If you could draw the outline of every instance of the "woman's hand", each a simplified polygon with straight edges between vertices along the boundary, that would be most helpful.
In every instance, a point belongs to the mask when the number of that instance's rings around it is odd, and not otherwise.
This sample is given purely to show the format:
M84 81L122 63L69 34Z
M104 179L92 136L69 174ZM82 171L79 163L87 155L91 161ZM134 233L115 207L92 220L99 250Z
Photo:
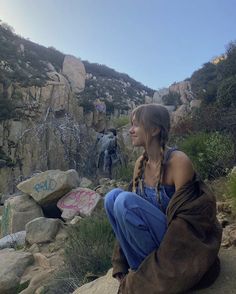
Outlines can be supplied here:
M116 279L121 283L124 278L126 275L125 273L119 272L120 273L116 273L114 277Z

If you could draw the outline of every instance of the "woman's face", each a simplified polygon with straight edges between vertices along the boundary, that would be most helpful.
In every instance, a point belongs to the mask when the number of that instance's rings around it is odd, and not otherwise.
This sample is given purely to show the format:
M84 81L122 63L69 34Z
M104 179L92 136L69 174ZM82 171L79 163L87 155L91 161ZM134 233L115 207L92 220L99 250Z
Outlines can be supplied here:
M146 143L146 134L143 126L142 126L135 120L135 116L134 116L131 123L131 129L130 127L129 132L133 146L141 146L145 147Z

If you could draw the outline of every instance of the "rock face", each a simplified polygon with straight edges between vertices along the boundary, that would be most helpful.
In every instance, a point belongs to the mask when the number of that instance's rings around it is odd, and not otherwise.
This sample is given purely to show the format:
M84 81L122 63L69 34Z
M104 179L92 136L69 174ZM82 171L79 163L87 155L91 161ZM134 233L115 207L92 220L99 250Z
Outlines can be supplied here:
M3 236L25 230L25 226L28 222L37 217L43 216L43 213L41 207L31 198L27 195L21 195L13 197L5 201L1 227L2 229L2 236Z
M86 74L84 65L79 59L74 57L75 56L67 55L66 55L64 59L63 65L63 69L62 69L64 76L65 74L68 78L73 92L79 92L83 91L85 86L85 82Z
M91 64L69 55L65 55L53 48L47 48L23 39L7 30L0 23L0 46L12 49L10 54L4 54L4 60L0 60L0 97L4 97L5 104L12 104L13 109L6 114L1 113L0 126L0 193L16 193L15 187L18 183L39 172L52 169L58 169L62 170L75 169L80 172L80 176L90 177L99 172L96 167L95 160L91 155L95 148L97 137L97 132L104 132L108 127L113 127L113 118L128 114L135 106L144 102L145 96L152 96L153 91L125 75L98 64Z
M0 293L5 294L13 294L17 293L17 291L20 281L20 279L24 272L27 266L28 266L33 263L33 256L31 253L21 252L15 252L15 250L11 249L2 249L4 250L0 250L0 261L1 259L0 268Z
M235 290L236 283L235 285L236 267L236 249L234 248L230 250L221 249L220 253L221 265L221 271L220 275L217 279L213 285L208 288L197 291L189 291L188 294L195 294L199 293L206 294L223 294L221 293L234 294ZM84 285L72 293L74 294L116 294L118 290L119 284L111 275L112 271L113 270L109 270L106 276L104 276L96 280Z
M169 88L169 91L172 92L176 92L180 94L180 99L183 104L184 104L191 101L192 99L191 90L191 86L189 81L183 81L181 82L172 84Z
M49 204L59 199L66 193L72 189L78 186L79 182L79 178L77 172L74 170L69 170L65 172L58 170L50 170L39 174L27 180L20 183L17 187L19 190L32 196L37 203L41 204Z

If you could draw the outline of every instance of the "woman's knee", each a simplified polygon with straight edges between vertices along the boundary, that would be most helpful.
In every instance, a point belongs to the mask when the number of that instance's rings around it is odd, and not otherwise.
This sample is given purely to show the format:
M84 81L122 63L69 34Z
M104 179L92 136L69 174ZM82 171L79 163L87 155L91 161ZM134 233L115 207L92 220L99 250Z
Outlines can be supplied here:
M104 202L104 206L107 212L108 211L113 211L114 207L114 205L115 201L119 194L123 192L123 190L119 188L116 188L112 190L105 195Z
M114 215L119 216L124 215L126 209L129 209L129 204L132 202L133 198L132 192L127 192L125 191L121 193L116 197L114 205Z

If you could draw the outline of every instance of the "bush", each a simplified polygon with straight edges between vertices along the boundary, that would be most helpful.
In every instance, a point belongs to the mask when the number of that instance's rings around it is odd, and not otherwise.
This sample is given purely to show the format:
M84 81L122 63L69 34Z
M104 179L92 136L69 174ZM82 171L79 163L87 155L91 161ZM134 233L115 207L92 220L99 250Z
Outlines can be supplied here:
M129 124L130 120L129 116L121 116L113 119L114 128L120 128L128 124Z
M123 166L123 165L118 168L115 175L115 179L123 181L130 182L133 176L133 165L129 164L125 166Z
M84 113L86 113L93 112L94 110L94 105L92 101L86 100L84 100L80 102L80 106L83 107Z
M232 138L226 134L220 134L218 131L213 133L198 133L188 136L178 143L180 149L184 151L191 159L196 170L200 175L204 179L212 179L226 174L227 168L231 167L233 163L234 159L234 146Z
M61 294L73 292L75 289L101 275L104 275L111 266L111 258L114 242L114 236L110 225L103 209L100 213L95 213L91 216L83 219L77 224L68 228L69 237L65 249L65 271L61 272L47 288L46 293L54 293Z
M219 86L217 94L217 103L218 103L220 107L236 107L236 75L235 75L223 80Z
M165 95L162 98L162 102L163 100L164 105L172 105L176 106L181 105L180 94L176 92L169 92L169 93Z

